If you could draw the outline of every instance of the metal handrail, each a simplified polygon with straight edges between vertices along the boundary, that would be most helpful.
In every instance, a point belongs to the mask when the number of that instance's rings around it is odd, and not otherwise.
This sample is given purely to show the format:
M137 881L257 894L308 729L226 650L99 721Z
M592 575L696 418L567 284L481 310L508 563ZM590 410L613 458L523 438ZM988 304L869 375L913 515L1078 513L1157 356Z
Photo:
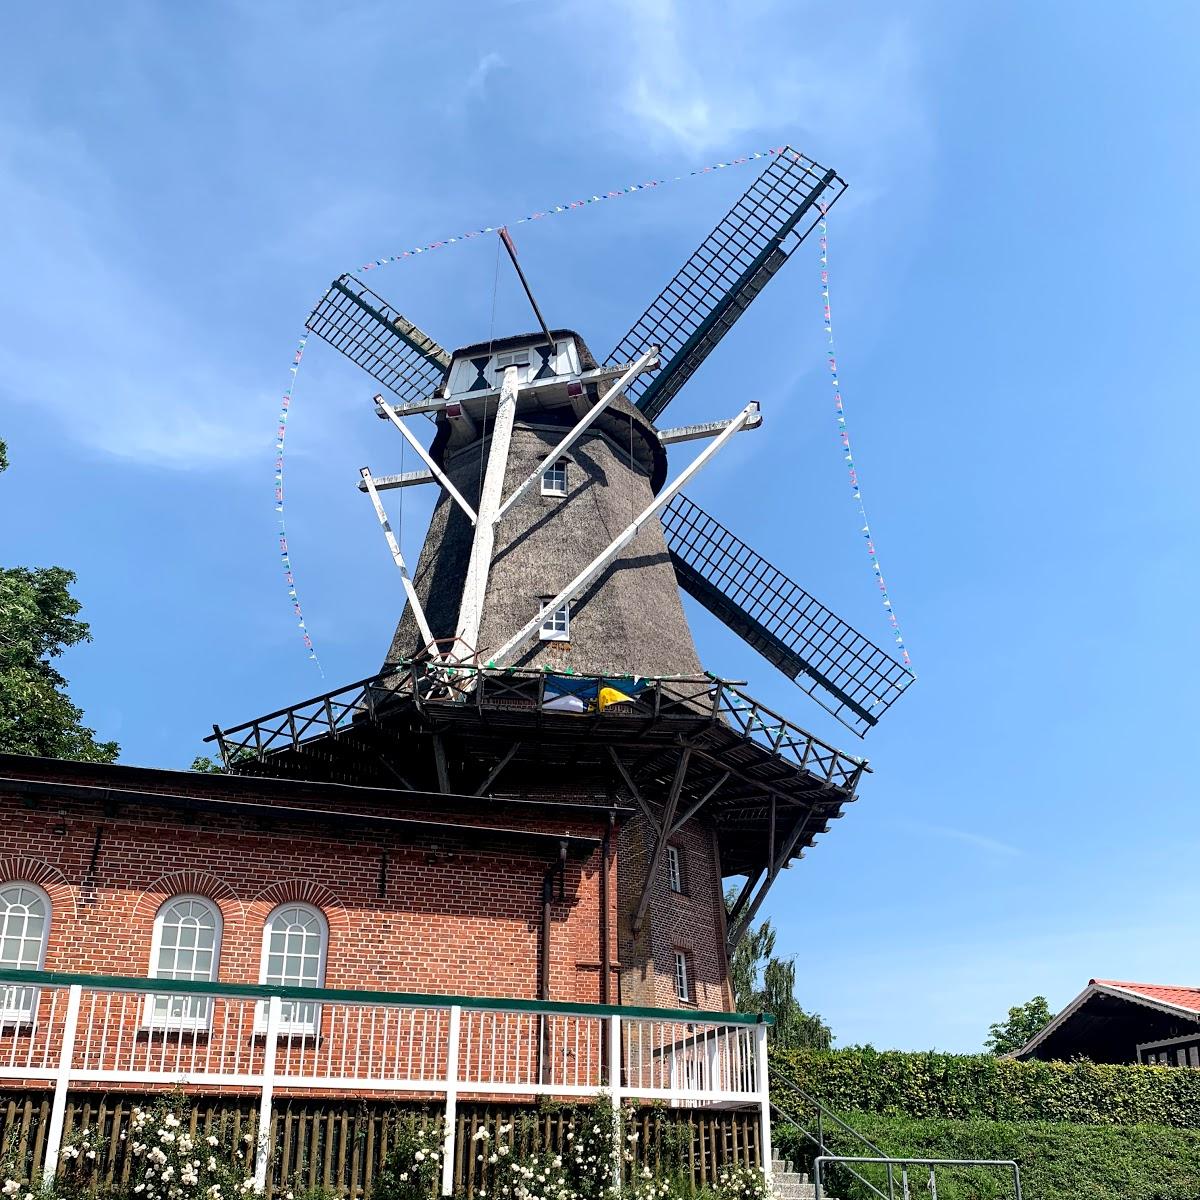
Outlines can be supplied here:
M937 1200L935 1172L937 1166L984 1167L1002 1168L1012 1171L1014 1200L1022 1200L1019 1165L1013 1160L934 1159L921 1158L867 1157L819 1155L813 1160L814 1174L814 1200L822 1200L822 1168L828 1164L847 1166L858 1179L862 1178L847 1165L851 1163L884 1165L888 1167L888 1194L883 1200L895 1200L894 1167L900 1167L902 1172L902 1199L909 1200L910 1195L907 1176L907 1166L924 1166L930 1168L930 1187L932 1200ZM874 1189L879 1196L884 1194Z

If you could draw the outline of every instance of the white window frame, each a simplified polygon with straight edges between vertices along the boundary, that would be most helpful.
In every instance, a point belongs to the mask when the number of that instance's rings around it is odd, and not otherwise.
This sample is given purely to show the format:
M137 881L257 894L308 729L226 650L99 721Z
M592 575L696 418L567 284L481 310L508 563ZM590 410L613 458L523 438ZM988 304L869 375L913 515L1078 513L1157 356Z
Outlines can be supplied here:
M547 597L540 600L540 611L543 619L539 629L539 638L543 641L570 641L570 601L564 601L553 613L549 613L547 606L552 597Z
M668 876L670 891L680 895L684 894L683 881L684 877L683 866L683 850L677 845L668 843L667 850Z
M212 1027L213 997L197 997L192 993L158 993L146 995L143 1002L141 1024L144 1029L172 1031L207 1031ZM203 905L214 918L214 940L209 982L215 982L218 977L223 928L223 919L219 906L210 898L199 894L183 893L171 896L161 905L155 916L147 976L152 979L160 978L158 971L164 921L169 909L184 901ZM156 1013L156 1003L161 998L169 998L174 995L185 1000L185 1008L190 1008L189 1000L199 1000L196 1013Z
M517 379L519 384L528 384L533 366L533 360L534 356L532 347L496 353L493 358L491 366L496 387L502 386L506 367L510 365L518 366Z
M691 984L687 952L676 948L674 952L675 974L675 988L677 1000L682 1003L692 1003Z
M324 913L317 906L301 901L288 901L276 906L267 917L263 927L258 983L267 984L272 924L278 914L287 909L303 909L317 917L320 935L317 977L315 984L304 984L298 986L314 986L320 988L324 986L329 940L329 925ZM314 1001L285 1001L278 1032L282 1035L315 1035L320 1029L321 1005ZM266 1002L258 1002L255 1011L255 1033L266 1033ZM288 1015L293 1006L301 1006L311 1014L302 1020Z
M541 477L541 495L560 498L566 497L568 493L568 474L570 462L568 458L564 456L552 462L546 461ZM551 483L551 476L555 477Z
M9 984L0 986L0 1029L32 1024L36 1016L40 994L39 988ZM44 916L42 934L35 968L18 962L18 969L43 970L53 912L51 899L42 887L22 879L11 879L0 883L0 892L15 888L23 888L33 892L43 905Z

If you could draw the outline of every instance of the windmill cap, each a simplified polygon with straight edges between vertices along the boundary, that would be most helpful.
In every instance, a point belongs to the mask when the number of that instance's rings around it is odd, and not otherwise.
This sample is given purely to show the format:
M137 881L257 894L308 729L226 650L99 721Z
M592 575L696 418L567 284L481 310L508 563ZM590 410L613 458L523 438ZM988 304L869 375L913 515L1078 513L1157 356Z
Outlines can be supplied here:
M545 344L545 336L540 329L531 332L491 339L457 348L452 353L451 358L457 358L504 352L514 348L526 345ZM578 349L581 366L585 371L597 369L599 365L583 338L575 330L561 328L550 331L554 340L573 339Z

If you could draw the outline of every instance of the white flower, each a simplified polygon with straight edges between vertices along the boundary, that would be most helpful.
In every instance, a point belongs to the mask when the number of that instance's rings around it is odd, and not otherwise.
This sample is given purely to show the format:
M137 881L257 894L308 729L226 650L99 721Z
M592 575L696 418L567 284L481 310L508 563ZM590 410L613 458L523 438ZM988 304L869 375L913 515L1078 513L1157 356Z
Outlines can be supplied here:
M424 1150L419 1149L414 1153L414 1158L416 1162L423 1162L426 1156Z
M176 1139L176 1135L168 1129L164 1129L159 1132L159 1140L167 1144L173 1144Z
M474 1140L478 1141L481 1140L486 1140L489 1136L489 1131L485 1128L480 1128L474 1136ZM480 1195L483 1195L481 1191Z
M86 1152L85 1157L91 1160L95 1160L97 1156L95 1149L88 1149Z
M2 1190L4 1195L9 1196L15 1195L20 1189L20 1183L15 1179L9 1178L4 1184Z
M402 1172L399 1176L400 1182L407 1182L409 1176L409 1172Z
M145 1183L138 1183L133 1189L135 1193L140 1193L145 1190Z
M219 1139L214 1135L209 1135L205 1140L207 1145L211 1147L216 1147L219 1143Z
M26 1192L22 1200L34 1200L34 1196L32 1192Z
M207 1169L214 1172L217 1168L217 1161L214 1156L210 1156L207 1161ZM288 1200L292 1200L290 1193L288 1199Z
M251 1143L253 1139L252 1133L248 1132L243 1135L243 1141L247 1144ZM250 1185L253 1186L252 1180Z

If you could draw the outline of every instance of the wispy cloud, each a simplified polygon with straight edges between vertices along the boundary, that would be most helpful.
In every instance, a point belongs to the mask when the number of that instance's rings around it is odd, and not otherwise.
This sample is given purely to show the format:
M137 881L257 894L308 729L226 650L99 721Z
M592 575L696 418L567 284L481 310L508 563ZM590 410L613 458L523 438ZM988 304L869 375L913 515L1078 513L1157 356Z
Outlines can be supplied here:
M995 855L1007 857L1023 857L1026 851L1009 843L969 830L960 829L941 825L919 824L914 823L906 826L914 831L957 841Z
M177 470L226 464L268 451L263 415L270 405L198 342L198 336L172 301L167 271L158 280L142 278L127 263L134 255L135 231L123 226L106 172L69 137L39 138L0 126L0 210L23 237L6 249L6 274L12 282L0 296L0 324L8 334L0 351L0 395L10 404L30 404L59 416L69 437L94 451Z
M869 144L880 149L903 144L908 154L923 140L923 115L916 93L917 43L902 18L844 36L827 27L808 52L771 53L782 29L796 20L793 0L760 0L733 7L710 0L618 0L623 19L615 21L607 7L580 4L573 9L573 19L587 26L590 38L605 42L619 30L620 48L604 58L616 80L612 90L621 99L612 111L618 128L639 141L676 145L691 153L732 152L750 134L813 139L846 147Z
M475 68L467 78L464 89L469 96L482 96L485 92L487 81L490 75L496 70L507 65L504 59L498 52L487 52L478 61Z

